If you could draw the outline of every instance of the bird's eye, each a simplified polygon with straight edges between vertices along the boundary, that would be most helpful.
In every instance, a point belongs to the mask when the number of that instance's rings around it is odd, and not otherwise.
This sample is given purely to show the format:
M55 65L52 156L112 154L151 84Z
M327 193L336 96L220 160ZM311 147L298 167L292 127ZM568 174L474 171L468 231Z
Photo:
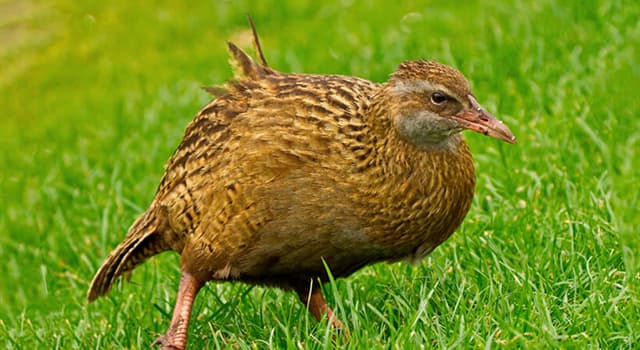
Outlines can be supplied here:
M445 102L447 100L447 96L440 92L434 92L431 96L431 100L434 104L439 105Z

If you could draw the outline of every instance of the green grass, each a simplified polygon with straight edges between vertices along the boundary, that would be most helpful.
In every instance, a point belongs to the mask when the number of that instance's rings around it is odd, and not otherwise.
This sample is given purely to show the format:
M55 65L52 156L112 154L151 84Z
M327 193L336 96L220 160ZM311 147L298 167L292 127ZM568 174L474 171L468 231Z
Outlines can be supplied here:
M635 1L472 1L450 6L437 1L426 5L368 1L316 2L212 2L184 5L169 3L138 5L131 1L85 2L58 0L52 2L0 0L0 300L0 347L8 349L145 349L168 325L179 274L176 254L163 254L135 270L131 282L116 288L108 297L88 306L84 296L95 270L153 196L165 162L178 143L186 124L208 98L198 87L230 78L224 41L246 38L245 12L251 12L260 33L266 57L273 67L285 71L351 74L382 82L403 59L428 58L456 66L471 80L478 100L507 123L520 140L516 147L474 134L465 135L474 152L479 180L473 206L460 230L420 264L377 264L325 287L326 296L351 332L351 349L406 348L640 348L640 162L640 54L640 4ZM328 326L312 320L293 294L239 284L210 284L198 297L190 333L190 348L332 348Z

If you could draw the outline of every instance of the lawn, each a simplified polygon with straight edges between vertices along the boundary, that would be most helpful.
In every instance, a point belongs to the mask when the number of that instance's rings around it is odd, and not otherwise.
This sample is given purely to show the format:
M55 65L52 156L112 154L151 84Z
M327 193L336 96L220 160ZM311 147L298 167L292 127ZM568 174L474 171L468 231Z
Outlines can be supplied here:
M471 132L465 135L476 160L478 183L473 206L460 230L421 263L376 264L326 286L325 294L352 334L346 346L353 349L439 348L640 348L640 118L640 4L636 1L478 1L423 4L375 1L294 1L162 3L144 5L124 0L101 2L0 0L0 305L0 349L146 349L169 323L179 276L177 254L165 253L136 268L129 283L121 284L107 297L87 305L86 290L98 266L152 199L165 162L175 149L188 122L209 98L199 87L221 82L230 77L225 42L229 39L250 50L245 12L253 15L269 65L281 71L348 74L383 82L402 60L428 57L456 67L468 77L481 104L505 121L520 141L515 147ZM188 348L332 348L330 328L313 320L292 293L240 284L209 284L196 300Z

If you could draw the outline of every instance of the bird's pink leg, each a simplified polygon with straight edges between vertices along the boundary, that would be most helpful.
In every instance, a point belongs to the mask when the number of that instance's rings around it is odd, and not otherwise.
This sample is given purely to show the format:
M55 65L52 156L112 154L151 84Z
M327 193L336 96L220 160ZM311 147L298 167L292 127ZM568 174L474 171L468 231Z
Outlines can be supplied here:
M183 272L181 276L176 302L172 319L166 334L158 338L153 342L152 346L159 344L162 350L184 350L187 342L188 326L194 300L199 290L204 284L189 273Z
M323 315L326 315L326 317L333 327L339 330L343 329L342 322L335 316L333 312L327 304L322 294L320 286L313 284L311 286L299 287L295 289L300 299L307 307L310 312L318 321L322 320Z

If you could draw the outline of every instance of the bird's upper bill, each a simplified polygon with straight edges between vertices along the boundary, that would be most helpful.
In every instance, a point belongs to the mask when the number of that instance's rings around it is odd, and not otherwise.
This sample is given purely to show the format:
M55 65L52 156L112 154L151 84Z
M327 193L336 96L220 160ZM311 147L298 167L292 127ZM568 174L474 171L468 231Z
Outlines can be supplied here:
M459 123L461 127L470 130L513 144L516 144L516 139L512 132L500 121L495 117L486 111L477 101L472 95L467 95L468 98L471 104L471 108L467 109L451 117Z

